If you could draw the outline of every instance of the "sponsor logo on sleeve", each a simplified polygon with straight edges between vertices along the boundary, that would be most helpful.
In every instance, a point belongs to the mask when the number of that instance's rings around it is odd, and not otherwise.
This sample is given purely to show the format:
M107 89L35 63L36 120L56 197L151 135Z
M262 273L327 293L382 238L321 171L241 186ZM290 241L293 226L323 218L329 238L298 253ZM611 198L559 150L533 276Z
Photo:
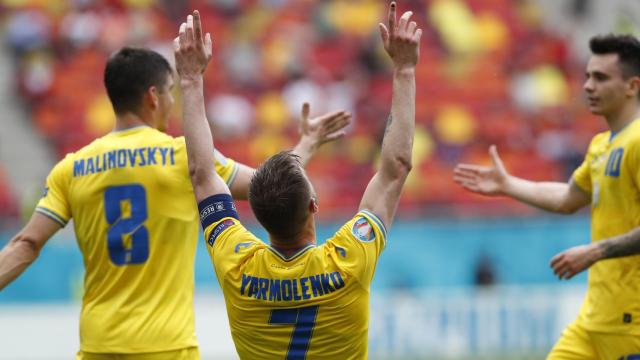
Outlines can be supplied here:
M226 210L230 210L237 211L234 202L227 203L231 206L225 206L225 202L221 201L210 204L203 209L200 213L201 222L204 222L209 216Z
M375 233L371 225L366 218L361 217L355 221L352 227L352 233L359 241L366 242L370 242L375 240Z
M233 220L229 219L225 219L225 220L216 225L210 235L208 241L209 246L213 246L218 236L225 230L230 227L234 225L235 223Z

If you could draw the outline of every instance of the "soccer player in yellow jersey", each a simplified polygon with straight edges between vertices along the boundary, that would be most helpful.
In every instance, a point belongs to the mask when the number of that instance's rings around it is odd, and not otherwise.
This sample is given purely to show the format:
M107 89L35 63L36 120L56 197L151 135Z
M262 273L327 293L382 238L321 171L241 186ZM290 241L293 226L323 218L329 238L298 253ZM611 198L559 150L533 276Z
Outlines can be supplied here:
M320 246L316 245L314 214L318 209L316 194L297 157L289 152L282 152L270 158L258 168L250 183L249 202L257 218L269 233L269 244L258 239L242 225L225 182L212 171L212 138L205 120L202 75L211 56L211 38L209 34L203 35L197 11L184 22L174 43L177 68L184 100L183 109L184 128L191 177L208 248L218 280L223 290L233 339L240 359L367 359L370 286L378 259L386 244L387 231L392 223L404 182L410 170L415 108L415 68L418 58L421 31L410 18L412 12L405 12L396 24L396 6L393 2L390 6L388 27L380 24L384 47L392 59L394 75L391 114L382 145L380 168L365 190L359 210L336 234Z
M198 230L198 213L189 176L184 138L174 138L158 130L165 130L172 103L173 74L170 65L161 55L146 49L124 48L109 59L104 74L105 85L116 115L116 124L113 132L68 155L54 167L47 180L45 193L29 222L0 253L0 290L17 277L36 259L40 250L49 238L73 217L77 241L82 253L86 270L80 325L80 349L77 359L199 359L195 334L193 303L194 263ZM308 120L308 104L303 112L302 140L295 150L307 160L318 145L343 134L341 129L349 120L348 114L339 112ZM219 176L234 189L237 196L247 198L248 180L255 170L237 164L211 149L211 164Z
M488 195L506 195L525 203L553 212L572 213L591 203L591 244L570 249L553 258L551 264L554 271L560 278L568 279L593 264L589 272L588 291L577 319L567 327L547 358L551 360L579 360L600 359L623 360L640 359L640 256L618 258L640 253L640 120L640 43L636 38L626 35L609 35L592 38L590 42L592 56L587 65L584 87L592 113L604 117L609 127L608 131L596 135L592 140L583 163L574 173L569 183L532 182L509 175L503 165L494 146L489 149L494 165L490 167L462 164L456 167L453 178L467 190Z

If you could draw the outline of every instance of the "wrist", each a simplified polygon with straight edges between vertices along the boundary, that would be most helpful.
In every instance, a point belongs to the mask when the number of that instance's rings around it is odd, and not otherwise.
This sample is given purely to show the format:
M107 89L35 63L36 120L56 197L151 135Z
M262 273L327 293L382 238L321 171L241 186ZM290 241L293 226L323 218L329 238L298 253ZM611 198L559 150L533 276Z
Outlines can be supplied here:
M415 66L395 66L394 64L393 71L394 75L399 76L415 76Z
M594 263L598 261L603 259L605 254L603 247L599 246L603 243L601 242L597 243L593 243L588 245L589 249L589 256L592 262Z
M203 84L203 78L201 74L197 75L189 76L181 76L180 79L180 85L181 87L202 86Z
M318 147L318 143L316 139L310 136L306 135L302 135L299 142L298 143L297 148L299 149L303 149L307 151L313 151Z

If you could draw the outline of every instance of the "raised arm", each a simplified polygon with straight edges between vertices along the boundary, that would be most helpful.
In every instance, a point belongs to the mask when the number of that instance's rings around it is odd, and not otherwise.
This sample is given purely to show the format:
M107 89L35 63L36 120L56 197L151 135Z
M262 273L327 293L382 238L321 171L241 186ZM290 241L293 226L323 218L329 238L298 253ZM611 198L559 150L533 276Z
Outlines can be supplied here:
M199 12L197 10L187 17L187 22L181 24L178 37L174 41L174 50L176 62L176 69L180 78L180 86L183 96L183 127L186 143L189 166L189 171L197 203L213 195L230 193L228 187L215 171L214 160L214 146L211 132L206 118L204 101L203 74L212 56L212 41L209 33L203 36Z
M29 267L37 258L43 245L62 227L59 223L49 218L42 214L35 212L30 220L20 232L12 238L6 246L0 252L0 291L13 281Z
M379 24L381 35L385 49L393 61L393 83L391 112L382 142L381 159L380 167L367 186L360 205L361 210L369 210L380 218L388 228L390 228L399 200L403 186L412 166L412 149L415 120L415 69L419 56L419 44L422 32L413 21L409 22L412 12L405 12L396 25L396 3L391 2L388 18L388 29L384 24Z
M468 164L458 164L454 170L454 181L469 191L488 196L507 196L524 203L547 211L564 214L570 214L589 204L591 200L590 194L582 190L572 181L568 183L554 182L536 182L523 179L510 175L506 170L498 154L496 147L492 145L489 150L492 161L492 166L483 166Z
M337 111L329 113L313 118L309 119L310 107L308 103L303 103L300 124L300 139L298 143L294 148L292 152L300 157L301 164L305 166L323 144L336 140L344 136L346 132L344 129L351 121L351 115L344 111ZM238 163L238 172L235 179L230 187L234 199L247 199L249 185L255 169L246 165Z

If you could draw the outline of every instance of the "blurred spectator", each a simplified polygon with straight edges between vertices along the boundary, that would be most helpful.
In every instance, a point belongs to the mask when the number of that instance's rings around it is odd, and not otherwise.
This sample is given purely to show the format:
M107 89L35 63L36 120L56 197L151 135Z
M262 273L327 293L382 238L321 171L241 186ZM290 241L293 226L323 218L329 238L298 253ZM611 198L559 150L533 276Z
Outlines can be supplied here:
M7 42L14 51L17 66L16 83L31 110L35 127L49 138L59 155L76 149L109 130L114 119L101 84L105 58L123 45L147 46L159 51L172 62L171 42L184 12L195 7L200 9L213 36L215 64L206 75L207 114L221 137L218 145L229 156L255 164L294 142L302 102L310 102L312 115L343 108L355 115L347 138L321 152L310 168L327 217L356 208L360 189L353 185L366 182L376 164L369 160L375 155L385 126L391 93L390 66L380 44L377 23L385 20L385 4L375 0L292 1L288 0L193 0L186 2L160 0L12 1L6 25ZM591 136L600 126L580 104L582 75L565 39L541 27L542 13L536 1L480 0L413 0L399 6L411 8L424 31L421 59L417 72L416 135L414 141L414 169L408 181L402 208L422 212L423 207L446 205L461 208L484 200L461 191L450 180L451 165L458 161L488 161L487 146L497 143L506 162L526 155L528 163L514 162L513 171L530 172L537 178L559 178L564 181L579 162ZM170 132L180 133L179 112L173 112ZM491 202L504 212L512 211L514 204L499 200ZM578 13L589 2L574 1Z

